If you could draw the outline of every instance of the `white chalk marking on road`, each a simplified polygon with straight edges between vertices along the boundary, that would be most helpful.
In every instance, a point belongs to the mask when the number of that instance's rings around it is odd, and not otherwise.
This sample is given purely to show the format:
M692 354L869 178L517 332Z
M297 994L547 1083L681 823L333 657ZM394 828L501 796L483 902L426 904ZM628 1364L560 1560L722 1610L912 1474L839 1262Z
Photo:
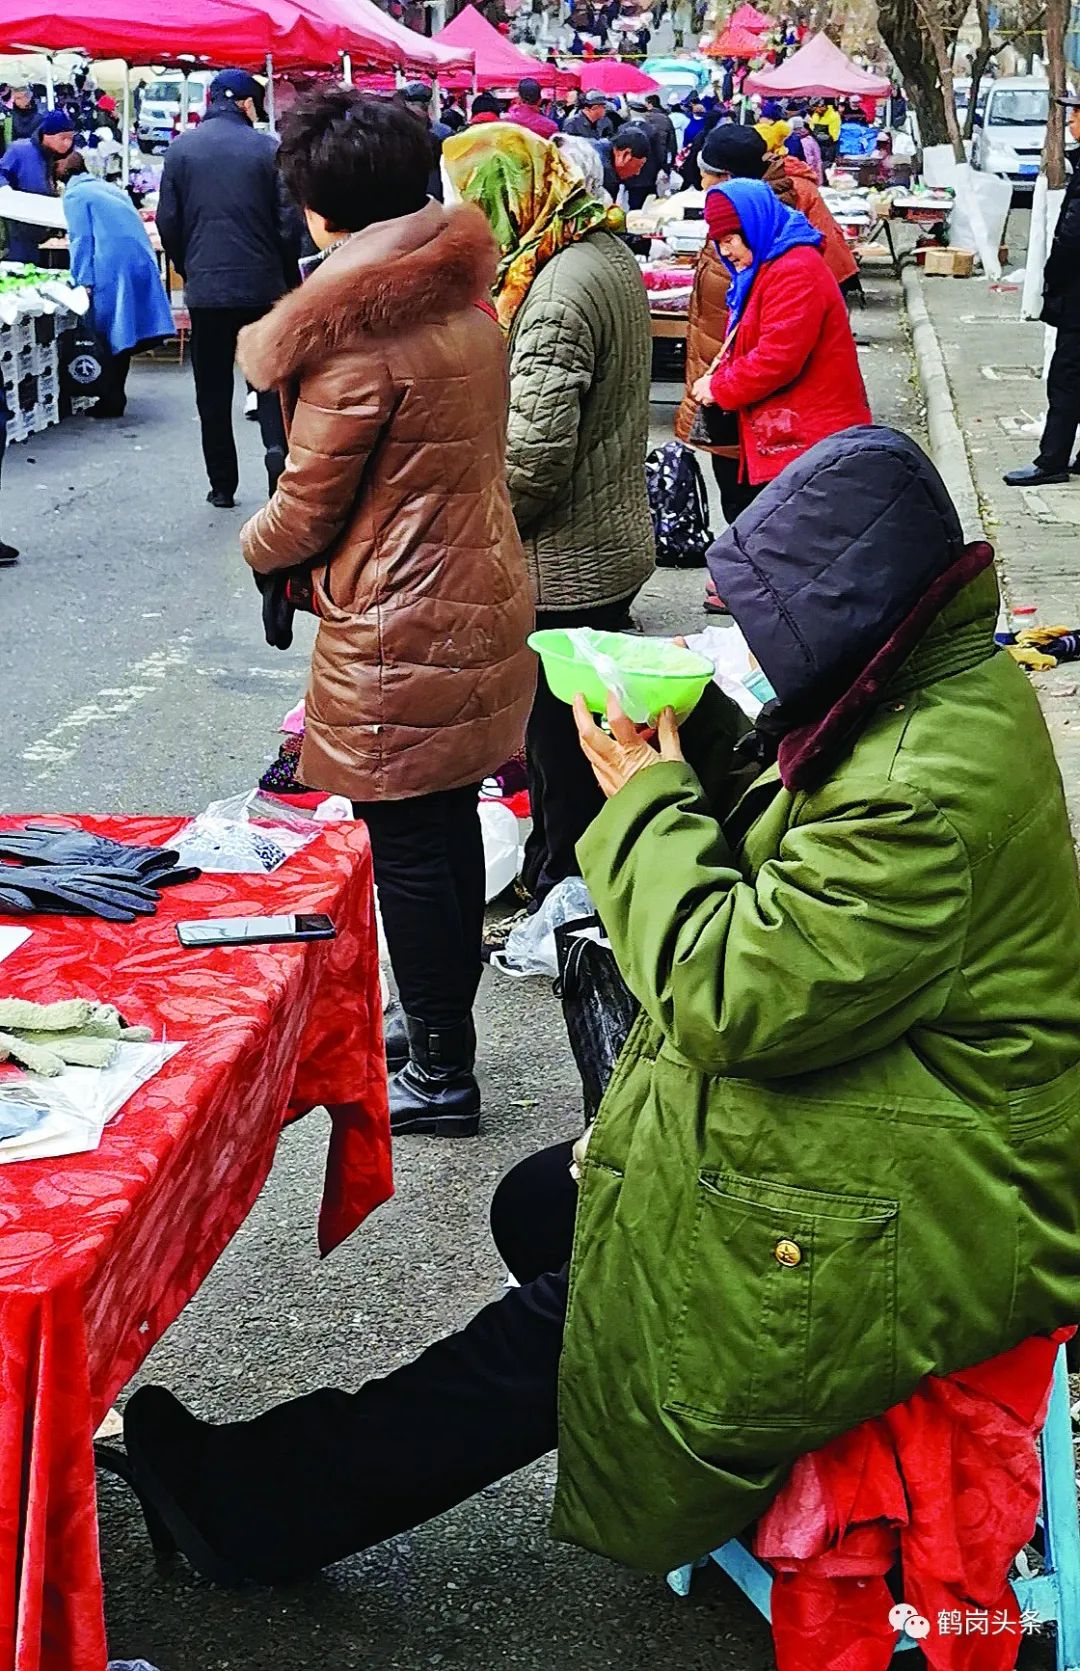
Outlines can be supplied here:
M26 762L42 765L49 771L70 761L79 750L83 732L94 725L109 723L125 715L140 701L161 685L173 671L188 664L192 654L188 635L182 635L176 642L151 654L127 670L128 683L122 686L106 687L98 691L95 698L74 709L46 734L28 746L20 757ZM47 774L42 772L35 781Z

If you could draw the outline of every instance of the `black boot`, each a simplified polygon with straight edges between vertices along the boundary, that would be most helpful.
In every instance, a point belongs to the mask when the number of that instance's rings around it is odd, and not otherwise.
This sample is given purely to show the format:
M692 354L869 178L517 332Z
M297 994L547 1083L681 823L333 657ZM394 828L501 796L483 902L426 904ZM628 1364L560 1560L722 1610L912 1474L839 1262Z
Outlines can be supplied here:
M411 1056L406 1066L389 1081L391 1129L394 1134L417 1133L451 1136L475 1136L480 1122L480 1091L473 1073L477 1036L471 1019L450 1028L431 1029L421 1020L405 1016Z
M392 1074L399 1072L409 1062L409 1038L405 1014L397 997L390 997L384 1009L383 1022L384 1046L388 1071Z

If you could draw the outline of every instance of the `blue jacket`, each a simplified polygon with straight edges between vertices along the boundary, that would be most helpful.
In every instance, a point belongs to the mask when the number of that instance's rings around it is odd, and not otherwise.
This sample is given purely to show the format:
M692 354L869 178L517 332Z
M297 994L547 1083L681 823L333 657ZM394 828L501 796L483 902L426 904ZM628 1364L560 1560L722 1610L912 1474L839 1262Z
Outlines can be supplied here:
M14 189L55 198L56 190L52 177L48 155L36 137L15 140L0 160L0 181ZM50 228L9 220L7 258L13 261L36 263L40 244L54 234Z
M71 247L71 271L74 281L92 289L92 315L95 326L108 340L113 353L133 349L137 344L173 335L173 314L144 225L124 191L100 179L80 174L69 182L63 200Z

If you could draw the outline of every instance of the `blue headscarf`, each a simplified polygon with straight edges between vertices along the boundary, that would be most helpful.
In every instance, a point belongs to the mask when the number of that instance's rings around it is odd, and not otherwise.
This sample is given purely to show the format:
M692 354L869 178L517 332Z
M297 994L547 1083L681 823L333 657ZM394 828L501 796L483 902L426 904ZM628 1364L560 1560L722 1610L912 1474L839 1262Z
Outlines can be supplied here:
M728 292L728 329L733 328L741 316L754 281L762 265L799 246L819 247L824 243L823 235L813 227L803 214L784 205L769 186L759 179L735 178L709 191L723 193L738 213L744 240L752 252L753 260L747 269L740 271L722 257L732 279Z

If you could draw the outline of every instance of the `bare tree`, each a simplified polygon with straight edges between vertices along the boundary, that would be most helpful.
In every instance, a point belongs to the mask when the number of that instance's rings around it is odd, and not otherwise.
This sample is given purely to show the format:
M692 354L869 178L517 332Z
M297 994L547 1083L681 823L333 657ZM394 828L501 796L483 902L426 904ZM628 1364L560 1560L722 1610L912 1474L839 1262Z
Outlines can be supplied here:
M1045 15L1046 62L1050 96L1049 116L1042 163L1050 190L1061 190L1065 187L1064 106L1058 102L1066 93L1065 36L1068 22L1069 0L1047 0Z
M962 151L952 91L950 52L967 9L968 0L879 0L878 19L880 33L900 70L905 89L917 117L921 141L924 146L947 144Z

